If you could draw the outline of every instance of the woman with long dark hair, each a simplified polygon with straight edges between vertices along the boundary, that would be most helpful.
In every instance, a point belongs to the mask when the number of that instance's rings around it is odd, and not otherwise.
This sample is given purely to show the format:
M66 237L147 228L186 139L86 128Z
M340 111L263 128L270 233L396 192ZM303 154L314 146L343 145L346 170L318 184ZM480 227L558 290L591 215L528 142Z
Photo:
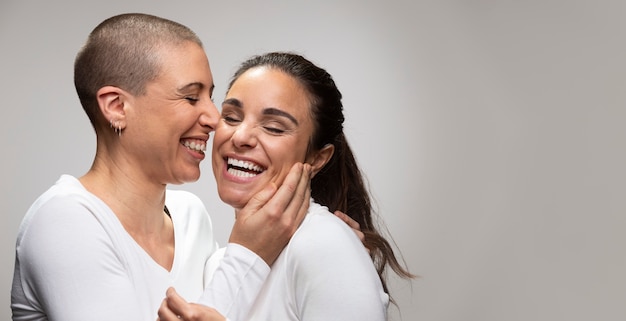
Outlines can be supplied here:
M364 179L343 131L344 116L341 93L328 73L300 55L277 52L256 56L244 62L234 76L222 106L221 119L217 126L213 147L213 169L221 199L235 208L236 215L258 190L269 182L281 182L292 165L298 162L310 164L313 170L311 185L311 201L306 218L276 261L246 320L386 320L389 296L384 272L388 266L401 277L412 278L412 274L400 264L389 242L376 227L369 194ZM200 315L201 306L184 304L171 290L160 311L161 319L166 320L175 315L187 320ZM362 243L348 227L331 213L337 210L345 212L359 223L365 237Z

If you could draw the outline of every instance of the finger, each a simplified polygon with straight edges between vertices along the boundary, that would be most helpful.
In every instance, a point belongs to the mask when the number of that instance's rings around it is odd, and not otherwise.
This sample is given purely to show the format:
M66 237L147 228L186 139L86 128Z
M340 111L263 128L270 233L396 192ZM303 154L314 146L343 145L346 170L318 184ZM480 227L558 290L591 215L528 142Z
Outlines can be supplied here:
M356 229L352 229L352 230L357 236L362 243L364 243L365 239L365 234L361 231ZM368 251L369 253L369 248Z
M170 287L166 292L166 297L164 301L167 304L168 310L172 312L176 316L184 315L189 305L189 303L184 300L175 290L175 289Z
M311 167L307 164L305 167L305 174L301 176L301 179L299 183L298 188L295 195L300 195L304 190L304 194L301 198L300 207L295 219L299 226L308 211L308 208L310 204L311 190L310 182L311 176Z
M285 179L272 198L267 202L266 207L273 213L281 215L289 210L296 211L300 208L301 203L306 191L304 188L308 182L310 174L305 168L305 165L301 163L297 163L293 165Z
M158 311L158 321L178 321L180 320L177 315L177 314L172 311L169 307L167 301L167 299L164 299L161 304Z
M360 230L360 224L355 220L346 214L341 211L337 210L333 213L341 219L353 229Z
M271 183L253 196L248 202L244 208L245 210L240 212L245 216L246 214L250 215L255 213L259 211L263 206L265 206L272 197L276 192L277 188L275 184Z
M346 214L338 210L334 212L334 214L344 221L353 231L357 236L362 243L364 243L365 238L365 234L361 231L359 223Z
M284 211L287 215L283 215L283 221L288 225L292 226L294 230L298 227L303 220L308 210L311 190L310 189L311 166L308 164L303 164L303 168L296 187L291 199Z

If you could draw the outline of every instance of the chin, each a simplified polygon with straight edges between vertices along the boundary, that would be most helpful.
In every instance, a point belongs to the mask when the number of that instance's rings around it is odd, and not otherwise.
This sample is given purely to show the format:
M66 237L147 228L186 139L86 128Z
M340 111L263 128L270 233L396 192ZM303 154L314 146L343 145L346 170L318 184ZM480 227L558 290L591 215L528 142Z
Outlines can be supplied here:
M221 200L226 204L236 209L240 209L246 206L246 205L251 198L251 196L249 195L241 196L243 195L234 195L231 193L227 193L219 191L218 193L219 195Z
M180 185L188 183L192 183L198 181L198 180L200 176L198 175L193 175L195 176L191 176L177 177L173 180L167 183L167 184L176 185Z
M198 181L200 177L200 176L199 172L197 175L193 175L186 177L181 181L184 183L192 183Z

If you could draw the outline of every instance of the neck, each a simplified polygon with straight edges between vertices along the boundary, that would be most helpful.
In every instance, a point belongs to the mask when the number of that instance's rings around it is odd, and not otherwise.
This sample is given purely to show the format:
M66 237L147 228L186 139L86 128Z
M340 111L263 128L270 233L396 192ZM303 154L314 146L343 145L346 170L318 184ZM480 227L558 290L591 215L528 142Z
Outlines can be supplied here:
M113 170L107 167L103 167L93 166L90 171L79 179L86 189L106 203L122 223L125 229L132 235L141 234L150 234L155 233L161 230L163 226L163 221L166 184L155 184L145 179L137 179L119 171Z
M90 170L79 179L86 189L106 203L117 217L126 231L154 260L158 264L170 271L173 264L175 240L173 222L164 212L166 185L156 182L150 177L145 176L142 171L133 170L134 166L122 159L115 161L105 157L100 157L97 151L95 161Z

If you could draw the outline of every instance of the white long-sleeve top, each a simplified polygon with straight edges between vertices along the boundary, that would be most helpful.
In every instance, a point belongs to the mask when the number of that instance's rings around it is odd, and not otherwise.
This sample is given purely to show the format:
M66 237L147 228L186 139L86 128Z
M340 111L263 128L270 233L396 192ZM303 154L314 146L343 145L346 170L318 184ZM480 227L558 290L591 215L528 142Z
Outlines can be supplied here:
M175 237L175 254L172 269L168 271L157 263L134 241L108 206L84 188L76 178L64 174L55 184L35 201L25 216L18 232L15 267L11 298L13 320L95 321L100 320L132 321L145 320L154 321L167 288L172 286L187 300L196 301L207 285L204 276L205 265L209 257L219 248L213 237L211 221L201 200L190 192L167 190L165 203L172 217ZM230 319L241 318L236 313L247 310L252 302L246 302L247 298L255 295L269 272L269 267L258 256L241 246L228 245L225 264L234 268L217 270L214 288L222 294L208 303Z
M254 304L250 313L244 320L319 321L348 320L371 321L386 320L389 297L384 291L372 261L362 243L348 225L329 212L327 208L312 201L305 219L281 254L273 264L270 274ZM211 269L218 264L220 256L220 250L207 263L207 275L211 276ZM199 302L205 304L210 304L203 299L211 299L214 294L206 293Z

